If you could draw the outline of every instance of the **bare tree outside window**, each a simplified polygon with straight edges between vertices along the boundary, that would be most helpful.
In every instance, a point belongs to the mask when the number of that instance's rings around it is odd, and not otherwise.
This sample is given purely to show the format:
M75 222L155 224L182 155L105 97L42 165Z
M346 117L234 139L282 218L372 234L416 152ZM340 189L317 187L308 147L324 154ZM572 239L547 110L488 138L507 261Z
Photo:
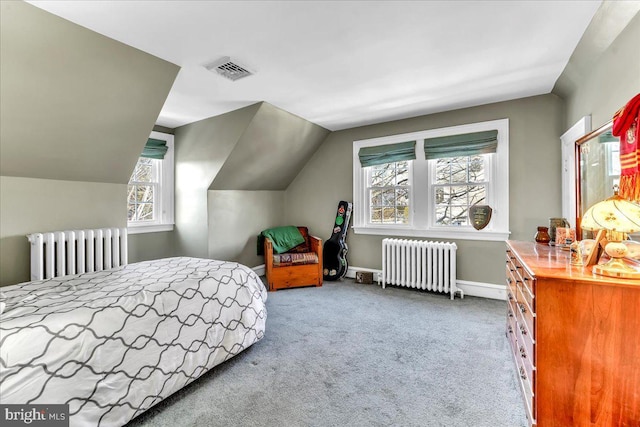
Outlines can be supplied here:
M364 234L420 238L486 240L501 240L509 238L509 119L495 120L385 136L353 141L353 198L354 208L353 219L355 232ZM475 210L478 205L489 205L492 213L489 224L481 230L474 228L469 218L469 210ZM399 162L370 166L384 156L395 155ZM412 154L409 149L411 145L414 150Z
M386 164L371 166L368 176L368 183L370 210L370 223L377 224L409 224L410 204L409 161L400 161Z
M487 184L485 155L477 155L437 159L436 164L436 181L434 185L434 196L435 224L443 226L465 226L470 225L468 215L469 207L486 201L487 191Z
M140 157L130 179L128 187L128 221L144 222L153 221L158 215L154 214L156 195L158 188L159 173L158 172L160 160Z

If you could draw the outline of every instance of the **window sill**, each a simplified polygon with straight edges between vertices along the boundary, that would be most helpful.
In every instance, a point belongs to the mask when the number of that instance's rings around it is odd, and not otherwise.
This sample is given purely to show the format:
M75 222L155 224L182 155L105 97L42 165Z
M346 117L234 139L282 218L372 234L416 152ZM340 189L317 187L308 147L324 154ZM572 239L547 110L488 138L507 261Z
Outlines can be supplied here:
M154 224L142 225L138 224L134 225L132 224L128 224L128 228L127 230L129 235L136 234L150 233L157 232L164 232L173 231L174 227L174 224Z
M357 234L409 237L422 237L443 239L466 240L493 241L507 241L511 232L464 230L455 230L450 229L444 230L432 230L391 227L358 227L354 226L352 230Z

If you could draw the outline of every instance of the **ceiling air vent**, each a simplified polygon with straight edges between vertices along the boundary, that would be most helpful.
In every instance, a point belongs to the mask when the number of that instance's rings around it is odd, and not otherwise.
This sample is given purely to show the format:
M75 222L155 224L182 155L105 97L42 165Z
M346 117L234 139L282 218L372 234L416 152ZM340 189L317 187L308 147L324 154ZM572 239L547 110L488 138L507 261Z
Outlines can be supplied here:
M239 64L236 60L232 61L230 57L226 56L228 57L223 57L216 61L210 64L205 66L205 68L211 71L215 71L219 74L233 81L249 76L253 74L248 68Z

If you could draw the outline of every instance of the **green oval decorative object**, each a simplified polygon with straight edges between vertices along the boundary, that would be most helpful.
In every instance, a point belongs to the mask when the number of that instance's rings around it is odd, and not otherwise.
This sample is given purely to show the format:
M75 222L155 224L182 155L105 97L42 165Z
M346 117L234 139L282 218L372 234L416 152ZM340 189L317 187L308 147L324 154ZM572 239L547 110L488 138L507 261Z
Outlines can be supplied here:
M338 225L342 225L344 221L344 217L343 216L340 216L336 217L336 224Z

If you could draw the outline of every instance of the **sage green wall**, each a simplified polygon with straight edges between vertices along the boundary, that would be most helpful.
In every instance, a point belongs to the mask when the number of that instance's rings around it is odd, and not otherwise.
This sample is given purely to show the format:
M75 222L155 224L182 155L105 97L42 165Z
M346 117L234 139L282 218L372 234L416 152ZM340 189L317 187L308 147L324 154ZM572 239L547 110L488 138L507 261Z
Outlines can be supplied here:
M640 91L640 13L636 12L635 16L610 45L603 51L597 48L597 40L592 42L593 47L576 51L554 88L554 92L564 99L566 107L566 115L565 130L570 127L585 115L591 115L594 129L608 122L616 111ZM635 10L640 9L640 2L609 2L609 8L630 7L635 3ZM590 27L584 37L594 31ZM603 8L599 13L603 14L608 8ZM604 20L609 16L602 16L599 20ZM589 40L584 40L586 46Z
M260 231L269 227L286 224L283 192L320 145L330 131L264 102L175 129L176 169L176 253L182 255L214 258L242 262L250 266L262 264L263 260L255 254L255 240Z
M126 227L126 184L178 72L178 66L106 37L21 1L1 1L0 6L0 237L0 286L29 280L29 247L25 235L34 232L84 228ZM130 262L158 252L158 238L131 236L130 241ZM139 246L150 246L141 251Z
M21 1L1 1L0 6L0 123L0 136L2 152L0 159L0 175L92 182L105 182L126 184L179 70L177 66L80 26Z
M263 257L257 255L256 244L257 235L263 230L275 226L284 225L285 212L284 191L260 191L210 190L208 199L209 207L209 257L213 259L233 260L252 267L265 263Z
M114 227L126 227L126 184L94 183L0 176L0 205L2 209L0 216L0 286L27 281L30 277L30 247L25 236L29 233L70 229Z
M326 240L330 235L338 200L352 200L352 142L356 140L505 118L509 118L510 136L510 226L512 239L531 240L537 225L548 224L548 217L557 216L561 213L560 164L560 136L563 128L563 103L557 96L550 94L533 97L351 129L331 133L285 193L289 223L308 225L313 233ZM504 243L463 240L458 240L458 279L495 284L504 284ZM381 269L381 242L383 237L351 233L348 238L350 266Z
M178 255L175 250L174 239L174 231L168 231L166 232L161 232L130 234L128 236L128 262L130 263L176 256Z
M174 232L176 254L206 258L209 252L208 247L209 236L208 223L208 189L211 184L261 105L255 104L238 110L183 126L175 129L174 147L175 151L175 218L176 224Z

